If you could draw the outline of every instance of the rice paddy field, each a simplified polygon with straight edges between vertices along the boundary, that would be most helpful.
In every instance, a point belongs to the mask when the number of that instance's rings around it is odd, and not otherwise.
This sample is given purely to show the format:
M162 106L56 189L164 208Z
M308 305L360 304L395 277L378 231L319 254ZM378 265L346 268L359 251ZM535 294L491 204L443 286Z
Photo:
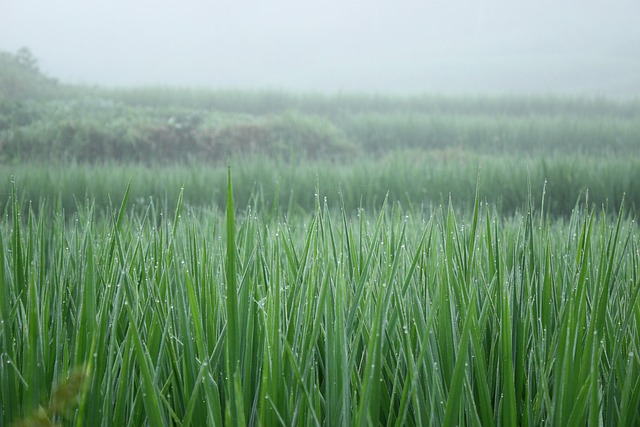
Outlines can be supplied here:
M69 88L0 100L0 425L32 426L371 425L504 425L623 426L640 424L640 243L637 221L640 191L640 103L630 100L542 97L400 97L191 91L162 89L117 90Z

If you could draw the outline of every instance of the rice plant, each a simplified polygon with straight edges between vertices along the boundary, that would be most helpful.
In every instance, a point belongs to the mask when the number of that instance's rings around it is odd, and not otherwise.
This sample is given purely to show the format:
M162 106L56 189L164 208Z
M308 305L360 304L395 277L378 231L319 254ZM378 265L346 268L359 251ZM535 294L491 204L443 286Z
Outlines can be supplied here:
M184 204L180 191L173 214L151 203L142 211L127 211L131 190L127 187L120 205L98 211L93 203L81 203L72 214L46 206L24 206L14 186L0 233L0 425L601 425L636 425L640 419L640 245L636 223L621 214L616 218L580 202L569 218L552 220L531 201L524 213L505 218L477 198L466 213L446 204L427 211L389 204L372 213L360 208L353 216L344 206L344 194L332 205L316 190L315 207L310 214L272 215L250 206L238 210L228 173L225 216L216 209L195 210Z
M511 216L527 204L530 186L535 201L540 199L546 181L546 211L553 217L569 217L579 196L588 192L590 202L599 207L604 206L608 214L616 215L624 194L626 211L637 213L640 206L640 159L632 156L612 157L567 156L532 158L506 156L480 156L453 150L439 152L399 151L389 156L376 159L360 159L352 164L337 164L325 159L311 161L287 162L261 157L238 158L234 164L234 197L238 206L246 206L250 203L260 210L262 219L268 221L272 213L306 214L315 208L314 185L322 182L320 198L328 197L330 206L338 205L338 194L341 189L345 208L350 217L360 206L371 212L379 211L388 193L389 204L399 203L408 210L429 212L432 207L448 202L450 196L456 209L468 210L473 206L475 182L481 179L480 198L495 207L500 215ZM111 204L112 198L121 197L129 179L136 184L131 187L128 211L144 212L150 200L165 212L177 204L180 187L184 187L183 197L185 204L202 210L214 205L223 212L226 205L226 167L197 162L189 165L153 166L108 163L104 165L64 164L52 162L0 166L0 200L8 200L11 194L12 176L20 183L21 194L26 201L32 201L34 211L39 209L39 200L46 199L50 210L64 209L69 215L83 206L87 200L93 200L98 214ZM0 215L5 213L7 205L0 204Z

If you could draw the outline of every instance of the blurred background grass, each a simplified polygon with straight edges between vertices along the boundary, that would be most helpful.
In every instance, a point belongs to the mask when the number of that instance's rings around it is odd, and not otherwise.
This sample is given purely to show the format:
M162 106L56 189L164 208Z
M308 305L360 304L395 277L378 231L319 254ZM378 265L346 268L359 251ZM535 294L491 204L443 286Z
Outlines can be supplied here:
M458 207L470 206L478 183L481 199L495 204L506 215L524 207L530 194L539 201L546 187L546 209L552 215L567 215L586 193L591 204L614 213L625 196L627 208L634 213L640 201L639 177L640 129L640 100L541 95L531 96L453 96L423 95L410 97L356 94L299 94L275 91L219 91L154 87L127 89L111 89L63 85L41 74L29 60L2 52L0 72L0 198L7 201L12 178L25 201L47 200L72 212L78 200L92 199L98 207L108 205L131 181L134 200L174 205L180 189L184 187L185 202L194 206L219 206L224 203L223 189L227 163L233 166L238 204L259 203L268 210L312 210L316 188L330 199L342 194L346 209L366 208L377 209L385 198L414 206L441 204L451 198Z

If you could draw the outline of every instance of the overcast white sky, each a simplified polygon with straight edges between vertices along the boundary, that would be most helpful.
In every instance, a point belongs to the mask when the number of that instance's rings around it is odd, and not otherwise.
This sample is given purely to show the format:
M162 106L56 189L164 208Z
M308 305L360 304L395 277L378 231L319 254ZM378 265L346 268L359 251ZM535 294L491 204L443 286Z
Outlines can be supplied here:
M55 0L0 0L0 50L13 51L25 46L32 50L44 72L64 82L126 86L163 84L168 85L332 91L410 92L567 91L640 95L640 0L475 0L328 0L324 1L286 0Z

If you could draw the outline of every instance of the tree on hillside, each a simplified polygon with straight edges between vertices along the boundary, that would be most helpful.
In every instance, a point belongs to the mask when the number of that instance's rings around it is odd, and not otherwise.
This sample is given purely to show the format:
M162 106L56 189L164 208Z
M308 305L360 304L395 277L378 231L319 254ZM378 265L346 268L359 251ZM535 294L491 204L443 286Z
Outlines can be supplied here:
M25 47L21 47L15 55L15 62L26 70L33 72L39 72L38 61L29 49Z
M57 93L59 89L56 80L48 77L41 73L38 64L38 60L28 48L22 47L14 54L7 52L0 52L0 97L3 97L20 100L28 98L46 97Z

